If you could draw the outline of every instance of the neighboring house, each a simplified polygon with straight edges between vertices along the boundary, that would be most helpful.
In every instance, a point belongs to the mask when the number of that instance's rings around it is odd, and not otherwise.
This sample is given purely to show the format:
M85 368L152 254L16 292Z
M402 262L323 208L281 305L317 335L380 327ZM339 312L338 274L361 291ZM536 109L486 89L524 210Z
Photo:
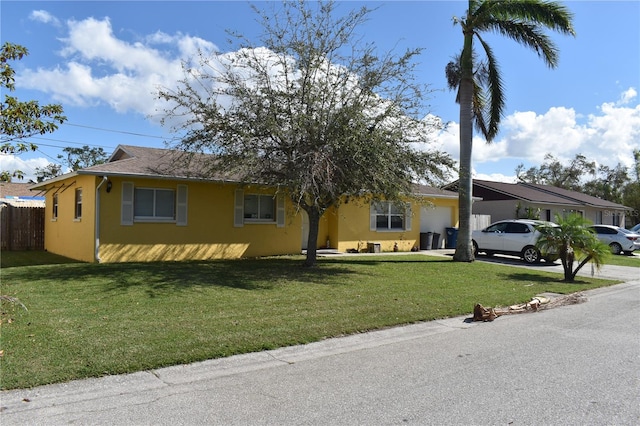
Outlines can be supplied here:
M8 203L17 206L22 205L32 207L44 207L45 197L37 195L38 194L30 190L32 183L0 182L0 201Z
M189 170L179 167L179 151L131 146L118 146L106 163L69 173L31 186L46 197L45 247L48 251L83 261L113 262L224 259L300 253L305 248L308 234L308 222L303 211L296 209L292 202L275 188L240 183L230 177L210 178L197 169L197 156ZM410 250L419 244L420 232L435 232L458 223L457 193L416 185L416 191L425 203L413 203L401 212L386 203L370 204L347 202L327 211L321 219L318 245L343 251L367 249L373 243L383 251L392 251L395 245L402 251Z
M532 218L550 221L554 220L556 213L565 216L570 213L577 213L596 224L604 224L620 226L624 226L626 213L633 209L622 205L584 194L548 185L521 183L514 184L479 180L473 180L473 195L483 199L473 203L473 214L491 215L492 221L520 218ZM446 186L446 188L455 189L457 182Z
M44 197L38 196L29 190L31 184L26 183L0 182L0 250L42 250L44 246L44 214L45 204Z

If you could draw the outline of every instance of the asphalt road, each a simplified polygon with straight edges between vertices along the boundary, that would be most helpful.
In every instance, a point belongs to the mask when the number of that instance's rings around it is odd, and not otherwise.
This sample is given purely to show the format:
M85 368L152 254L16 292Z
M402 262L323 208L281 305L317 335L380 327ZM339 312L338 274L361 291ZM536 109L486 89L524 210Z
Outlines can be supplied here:
M151 371L0 393L0 425L17 425L91 424L100 425L195 425L206 424L243 425L390 425L399 424L472 425L640 425L640 281L637 277L626 283L586 293L588 302L531 313L503 316L490 323L471 323L464 316L323 341L317 343ZM633 277L638 270L625 271Z

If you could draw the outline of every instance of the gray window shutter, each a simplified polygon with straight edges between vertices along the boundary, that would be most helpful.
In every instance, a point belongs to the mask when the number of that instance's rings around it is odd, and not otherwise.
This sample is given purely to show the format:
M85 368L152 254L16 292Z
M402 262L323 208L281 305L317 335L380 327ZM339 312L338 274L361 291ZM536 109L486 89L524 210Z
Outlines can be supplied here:
M277 208L276 215L277 227L281 228L285 226L285 199L283 195L278 193L277 198Z
M370 207L370 230L372 231L376 231L377 227L376 215L376 211L374 202L371 202Z
M234 227L243 227L244 221L244 191L241 189L236 189L235 193L234 214Z
M128 226L133 225L134 211L133 199L134 195L134 187L133 183L129 182L123 182L122 187L121 219L121 225L125 225Z
M411 204L407 203L406 207L405 216L405 230L410 231L412 226L412 215Z
M177 226L187 226L187 197L188 189L187 185L177 185L177 192L176 197L177 201L176 218L176 222Z

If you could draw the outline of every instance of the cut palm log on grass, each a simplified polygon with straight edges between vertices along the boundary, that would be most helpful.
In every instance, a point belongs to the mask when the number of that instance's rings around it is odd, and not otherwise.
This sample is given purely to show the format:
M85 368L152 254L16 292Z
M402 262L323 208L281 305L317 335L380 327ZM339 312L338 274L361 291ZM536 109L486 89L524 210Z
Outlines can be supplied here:
M482 321L487 322L492 321L498 317L504 315L531 312L536 312L543 309L547 309L559 306L582 303L587 300L582 293L573 293L568 295L560 295L552 298L540 295L532 298L529 302L510 306L505 308L486 308L479 304L474 305L473 321Z

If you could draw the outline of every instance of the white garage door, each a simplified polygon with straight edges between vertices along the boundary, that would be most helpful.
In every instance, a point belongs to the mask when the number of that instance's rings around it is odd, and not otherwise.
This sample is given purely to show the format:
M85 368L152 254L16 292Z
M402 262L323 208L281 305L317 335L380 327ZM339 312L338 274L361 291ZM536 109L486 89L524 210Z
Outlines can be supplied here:
M420 233L431 232L440 234L440 238L439 245L443 248L446 237L445 227L452 227L451 219L452 211L452 207L436 207L432 208L428 207L421 207Z

